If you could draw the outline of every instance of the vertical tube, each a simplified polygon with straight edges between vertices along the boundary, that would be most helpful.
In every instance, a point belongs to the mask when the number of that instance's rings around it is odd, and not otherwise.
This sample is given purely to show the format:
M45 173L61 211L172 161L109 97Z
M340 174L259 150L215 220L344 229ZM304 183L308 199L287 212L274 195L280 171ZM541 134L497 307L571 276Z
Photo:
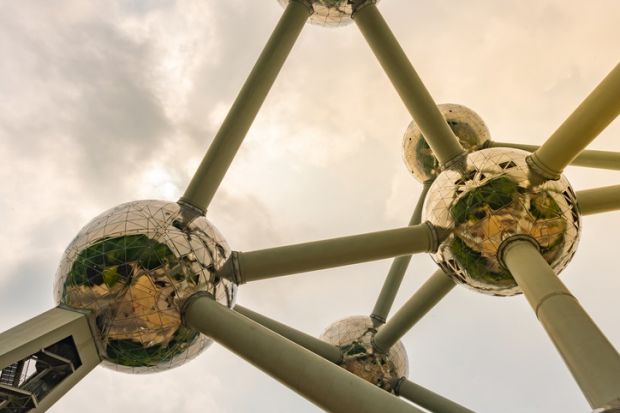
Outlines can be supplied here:
M234 309L237 312L286 338L295 343L330 361L334 363L340 363L342 360L342 354L339 348L326 342L295 329L237 304Z
M439 111L432 97L426 88L382 16L374 4L369 4L356 11L353 15L354 20L394 86L413 118L419 126L425 138L439 162L443 166L465 153L457 138Z
M379 351L385 353L431 309L449 292L454 288L455 284L442 270L437 270L403 306L388 321L384 326L379 329L373 340L373 346Z
M560 175L566 166L603 130L620 114L620 64L618 64L548 139L542 146L528 158L528 162L533 169L542 176L548 179L559 179Z
M301 1L291 0L258 59L219 130L180 201L199 209L205 212L257 114L287 57L311 12L308 5Z
M253 321L216 302L212 298L203 295L190 298L187 302L183 313L186 324L210 337L323 409L330 412L347 413L351 412L362 413L421 413L421 411L383 390L369 383Z
M380 293L375 304L371 317L376 326L385 323L405 274L412 257L411 255L406 255L395 258L392 263ZM422 192L419 198L409 223L410 226L416 225L420 224L423 206L426 195L432 183L433 182L424 182Z
M540 321L567 365L592 408L599 408L620 397L620 355L580 305L576 299L563 284L539 252L533 241L520 238L506 241L504 247L500 249L503 262L521 288Z
M410 381L403 377L394 384L396 390L396 394L433 413L474 413L473 411L454 402L415 383Z

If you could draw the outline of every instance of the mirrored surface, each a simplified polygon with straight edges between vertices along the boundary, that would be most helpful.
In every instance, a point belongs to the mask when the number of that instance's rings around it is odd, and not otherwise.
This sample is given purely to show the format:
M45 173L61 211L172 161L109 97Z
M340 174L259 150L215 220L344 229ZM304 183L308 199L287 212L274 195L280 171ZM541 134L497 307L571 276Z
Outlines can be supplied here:
M75 308L94 311L100 348L105 366L131 373L142 373L169 369L192 359L210 344L211 340L182 325L180 311L184 299L199 291L205 291L215 296L218 302L233 306L237 287L228 280L218 280L214 275L230 254L230 249L221 235L204 216L197 216L172 202L148 200L126 203L102 213L84 227L66 249L56 275L54 291L56 302Z
M320 337L321 340L340 347L343 353L343 360L342 367L362 378L388 391L393 391L390 384L391 379L403 377L408 375L408 358L403 344L399 341L389 350L388 354L381 354L374 351L371 344L371 338L377 333L369 316L353 316L338 321L330 325Z
M480 116L472 110L462 105L454 104L439 104L438 108L452 130L465 150L470 153L483 147L490 138L489 130ZM429 181L435 178L441 171L439 163L428 144L416 122L412 120L403 136L403 159L408 170L421 182Z
M441 228L451 229L452 234L442 242L433 257L443 270L457 281L481 292L495 295L510 296L521 292L513 278L497 259L498 248L505 239L515 235L525 235L534 239L539 245L541 253L557 274L565 267L575 253L580 233L580 219L577 208L575 193L564 176L559 181L546 181L531 173L526 161L527 152L515 149L492 148L478 151L468 155L461 163L441 173L430 188L423 211L424 219Z
M310 23L323 26L336 27L346 25L352 22L352 18L351 18L354 8L352 0L307 0L312 4L313 12L309 19ZM281 5L286 6L290 0L278 0ZM370 2L376 3L380 0L367 0Z

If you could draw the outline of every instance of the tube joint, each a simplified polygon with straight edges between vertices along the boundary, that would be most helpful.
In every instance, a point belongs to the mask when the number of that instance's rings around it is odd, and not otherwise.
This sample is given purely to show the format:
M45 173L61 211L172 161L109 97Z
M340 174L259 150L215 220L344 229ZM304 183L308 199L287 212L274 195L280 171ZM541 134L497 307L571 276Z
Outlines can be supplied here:
M503 240L498 248L497 253L497 259L498 261L504 269L509 270L505 263L504 257L509 249L513 246L515 241L525 241L529 242L534 245L536 249L540 251L540 247L538 243L535 239L530 236L522 234L517 234Z
M218 272L218 275L222 278L228 279L238 285L246 283L247 281L243 275L241 269L239 256L240 252L236 251L232 251L230 256Z
M370 317L373 321L373 323L375 327L385 324L387 320L386 319L385 317L384 317L374 313L370 315Z
M210 299L215 300L214 296L206 291L198 291L185 299L181 305L180 310L181 319L184 326L193 328L187 324L186 319L186 314L187 310L192 303L197 300L201 298L206 297Z
M561 177L561 171L557 171L547 166L540 158L536 152L535 152L525 158L528 165L533 172L547 180L559 180Z
M370 343L372 347L377 353L384 354L388 354L389 352L389 347L388 349L384 349L380 344L377 344L377 342L375 339L376 335L373 335L370 341Z

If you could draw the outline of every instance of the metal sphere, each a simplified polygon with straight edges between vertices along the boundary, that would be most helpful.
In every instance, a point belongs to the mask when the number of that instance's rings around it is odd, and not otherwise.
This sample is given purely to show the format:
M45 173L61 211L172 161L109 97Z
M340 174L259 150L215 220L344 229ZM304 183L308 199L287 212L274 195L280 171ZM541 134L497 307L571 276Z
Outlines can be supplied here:
M310 23L323 26L334 27L343 26L352 22L352 15L357 2L358 4L367 3L376 3L380 0L350 1L352 0L304 0L311 4L313 11L312 15L308 18ZM281 5L286 6L291 0L278 0Z
M526 162L526 157L529 153L521 150L502 148L489 148L469 154L458 164L440 174L429 189L423 212L424 218L437 227L450 230L451 234L440 245L433 258L446 273L450 274L455 280L481 292L494 295L509 296L522 292L515 281L497 258L498 249L503 241L514 235L529 236L537 242L543 256L557 274L568 264L576 249L580 233L580 220L574 191L565 177L555 181L542 180L531 172Z
M352 316L331 324L319 338L324 341L339 347L343 353L342 367L356 375L388 391L394 392L391 383L393 379L397 379L408 375L408 360L405 348L400 341L393 346L386 355L375 352L371 343L372 337L377 333L369 316Z
M57 272L54 287L56 302L75 309L92 311L95 321L98 347L105 365L113 369L131 373L142 373L166 370L184 363L197 355L211 343L210 339L184 326L181 319L180 307L185 299L196 292L204 291L213 295L217 301L232 307L236 294L236 285L227 280L220 280L214 275L230 254L230 249L220 233L204 217L176 203L161 201L150 200L126 203L104 212L85 226L66 249Z
M463 147L468 152L472 152L481 148L490 140L490 133L485 123L477 113L467 107L456 104L439 104L438 108ZM421 182L425 182L434 179L441 171L439 163L425 139L417 123L412 120L403 136L403 159L408 170Z

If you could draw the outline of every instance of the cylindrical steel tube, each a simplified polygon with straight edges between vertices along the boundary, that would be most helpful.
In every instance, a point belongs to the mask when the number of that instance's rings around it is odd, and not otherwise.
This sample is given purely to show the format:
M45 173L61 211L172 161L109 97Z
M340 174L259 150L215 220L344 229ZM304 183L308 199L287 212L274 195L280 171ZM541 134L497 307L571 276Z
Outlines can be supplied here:
M205 212L248 131L305 23L311 12L307 5L300 1L292 0L288 5L227 115L190 183L180 201Z
M579 210L582 215L587 215L611 211L620 210L620 185L602 187L579 191L576 193Z
M376 325L383 324L386 320L398 291L411 259L411 254L394 258L384 283L371 314L371 317ZM427 181L423 186L422 192L418 200L409 224L411 226L420 224L423 206L426 195L432 183Z
M373 346L379 351L386 352L408 331L449 292L454 288L455 284L442 270L437 270L388 321L388 322L379 329L373 340Z
M507 241L502 251L502 260L523 291L530 304L567 365L586 398L593 408L601 407L620 396L620 356L613 346L604 335L570 292L558 278L532 241L517 239Z
M559 179L560 175L566 166L603 130L620 114L620 64L618 64L600 83L550 137L545 143L528 158L531 167L542 176L549 179Z
M427 252L435 249L437 242L435 231L430 224L426 223L420 225L376 232L305 243L248 252L237 252L228 260L220 271L222 277L232 279L241 284L247 282L291 274L359 263L382 259L419 252Z
M354 20L415 121L419 126L426 140L442 166L457 158L465 153L457 138L439 111L432 97L428 91L377 8L374 4L369 4L353 14Z
M187 325L205 334L287 386L328 412L348 413L352 412L361 413L421 413L421 411L396 397L298 345L242 315L216 302L210 297L204 295L191 297L184 308L184 320Z
M620 152L615 152L595 150L584 150L577 155L570 163L570 165L583 167L596 168L615 170L620 170ZM537 145L521 144L501 142L496 142L490 141L487 147L505 147L525 150L530 152L534 152L540 147Z
M473 411L454 402L415 383L410 381L405 378L401 378L395 385L397 394L402 397L434 413L474 413Z
M234 310L239 313L301 346L326 359L334 363L340 363L342 360L342 354L339 348L326 342L295 329L242 306L236 305Z

